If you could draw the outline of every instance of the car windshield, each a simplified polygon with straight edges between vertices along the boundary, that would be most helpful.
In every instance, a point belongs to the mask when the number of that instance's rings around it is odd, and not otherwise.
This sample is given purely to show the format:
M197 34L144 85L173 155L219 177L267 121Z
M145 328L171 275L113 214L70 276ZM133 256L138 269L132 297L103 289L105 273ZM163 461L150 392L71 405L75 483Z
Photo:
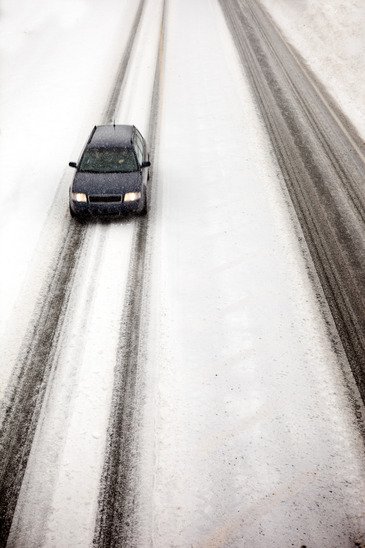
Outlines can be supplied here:
M135 155L133 149L129 148L91 148L86 150L81 160L79 170L85 172L99 172L103 173L118 172L129 172L136 171L138 168Z

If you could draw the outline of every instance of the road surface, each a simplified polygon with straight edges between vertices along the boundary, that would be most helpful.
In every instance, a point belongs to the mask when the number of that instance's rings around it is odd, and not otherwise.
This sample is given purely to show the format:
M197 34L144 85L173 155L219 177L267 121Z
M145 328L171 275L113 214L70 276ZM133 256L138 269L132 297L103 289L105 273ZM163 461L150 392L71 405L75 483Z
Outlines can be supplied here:
M6 342L12 346L2 398L0 492L1 546L359 546L365 541L363 433L364 363L364 160L358 137L295 52L286 45L260 5L250 0L212 1L192 4L178 0L140 0L126 19L121 17L124 40L97 123L135 123L148 140L151 155L150 210L147 217L79 224L68 216L66 197L71 175L67 167L60 177L35 255L48 246L52 251L40 267L30 266L26 279L30 304L19 336Z

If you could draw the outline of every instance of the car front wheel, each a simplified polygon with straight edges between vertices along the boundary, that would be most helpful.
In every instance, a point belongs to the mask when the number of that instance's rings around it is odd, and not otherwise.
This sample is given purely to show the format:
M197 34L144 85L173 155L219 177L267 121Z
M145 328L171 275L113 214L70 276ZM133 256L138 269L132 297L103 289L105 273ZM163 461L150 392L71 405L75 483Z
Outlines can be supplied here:
M77 215L72 209L70 205L69 210L70 214L72 218L80 223L82 223L84 220L83 216Z
M147 214L148 208L147 191L145 194L145 198L143 207L139 214L142 216L148 215Z

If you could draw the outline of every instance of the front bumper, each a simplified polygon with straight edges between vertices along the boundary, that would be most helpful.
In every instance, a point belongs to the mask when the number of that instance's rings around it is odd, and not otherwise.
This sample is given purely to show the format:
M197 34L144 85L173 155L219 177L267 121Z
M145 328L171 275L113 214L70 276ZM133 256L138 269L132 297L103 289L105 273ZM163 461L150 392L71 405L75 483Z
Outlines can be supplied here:
M145 197L142 195L140 199L128 202L111 202L113 203L104 202L90 203L89 200L86 202L78 202L70 198L69 202L71 213L76 216L83 217L94 216L92 217L111 216L123 216L135 213L139 213L143 210Z

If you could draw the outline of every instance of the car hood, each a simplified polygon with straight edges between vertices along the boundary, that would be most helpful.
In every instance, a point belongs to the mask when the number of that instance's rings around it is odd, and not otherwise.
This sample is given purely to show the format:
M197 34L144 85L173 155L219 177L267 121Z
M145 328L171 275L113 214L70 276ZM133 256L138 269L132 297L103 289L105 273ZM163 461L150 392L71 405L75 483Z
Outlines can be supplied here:
M72 185L72 191L88 194L123 194L130 191L140 190L142 182L142 177L140 172L122 173L108 173L76 172Z

